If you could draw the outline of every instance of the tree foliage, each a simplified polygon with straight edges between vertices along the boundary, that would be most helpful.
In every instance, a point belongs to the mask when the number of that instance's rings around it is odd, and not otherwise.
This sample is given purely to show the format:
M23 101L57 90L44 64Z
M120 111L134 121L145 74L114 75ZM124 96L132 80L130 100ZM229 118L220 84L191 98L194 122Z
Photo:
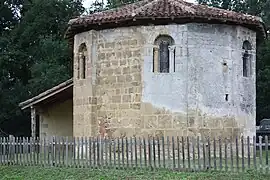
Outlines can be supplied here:
M103 0L95 0L91 5L88 9L87 7L87 12L85 13L90 14L92 14L93 13L102 11L111 9L123 6L124 5L132 3L139 1L141 0L107 0L106 2Z
M67 41L63 37L65 31L67 27L67 23L70 19L80 15L84 10L81 0L27 0L0 0L1 9L5 10L0 12L2 18L0 30L1 33L0 40L0 105L1 109L0 114L0 126L6 133L17 135L29 135L30 123L29 113L24 113L19 109L18 104L22 101L35 95L71 77L72 73L72 49L68 45Z

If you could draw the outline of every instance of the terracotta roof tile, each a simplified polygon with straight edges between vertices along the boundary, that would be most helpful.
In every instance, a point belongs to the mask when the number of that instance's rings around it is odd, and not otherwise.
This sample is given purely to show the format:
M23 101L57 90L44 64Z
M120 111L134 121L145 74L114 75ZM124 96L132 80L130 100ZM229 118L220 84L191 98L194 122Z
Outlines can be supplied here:
M168 23L172 22L173 23L201 22L218 23L239 24L253 29L261 33L265 36L265 29L264 24L260 18L255 16L244 14L203 5L195 4L186 2L182 0L143 0L138 2L120 7L118 8L96 13L89 15L70 20L68 29L66 33L67 38L73 37L77 33L78 33L92 29L102 29L123 26L137 25L141 24L141 25L149 23L155 24L159 24L162 20Z

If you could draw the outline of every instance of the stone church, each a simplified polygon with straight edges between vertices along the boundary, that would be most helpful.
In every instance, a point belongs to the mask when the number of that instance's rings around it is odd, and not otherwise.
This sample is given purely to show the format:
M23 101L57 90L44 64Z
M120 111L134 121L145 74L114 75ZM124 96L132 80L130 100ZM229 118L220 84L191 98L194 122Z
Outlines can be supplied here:
M256 100L256 44L266 36L264 22L258 17L186 2L182 0L142 0L142 1L70 20L65 36L73 47L73 78L66 81L20 104L21 109L31 108L32 136L71 136L76 137L89 136L124 137L139 136L143 137L178 136L224 137L237 136L255 136Z

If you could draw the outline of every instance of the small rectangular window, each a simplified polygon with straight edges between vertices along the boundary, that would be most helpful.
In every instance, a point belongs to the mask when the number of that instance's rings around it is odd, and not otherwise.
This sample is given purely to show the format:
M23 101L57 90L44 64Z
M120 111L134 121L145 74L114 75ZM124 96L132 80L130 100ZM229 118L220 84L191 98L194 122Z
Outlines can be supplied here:
M244 53L243 62L243 75L244 77L248 77L248 61L247 56L246 58Z
M251 55L247 53L249 52L245 52L243 56L243 75L244 77L248 77L251 76Z
M176 61L175 63L176 55L176 49L174 49L173 59L174 65L174 73L176 71L175 66L176 68Z
M252 55L250 54L250 50L252 50L252 46L250 42L246 40L243 42L242 49L244 50L243 59L242 58L243 62L243 77L247 77L251 76L251 60Z
M85 79L86 75L86 59L85 55L82 59L82 79Z
M154 47L153 64L153 71L156 72L165 73L169 73L170 71L170 65L171 67L174 65L174 61L170 62L170 58L173 58L171 54L170 53L170 48L168 48L174 44L174 40L169 36L166 35L162 36L164 35L157 37L155 41L155 45L159 47L155 52L155 48ZM174 71L174 69L171 69L171 71Z

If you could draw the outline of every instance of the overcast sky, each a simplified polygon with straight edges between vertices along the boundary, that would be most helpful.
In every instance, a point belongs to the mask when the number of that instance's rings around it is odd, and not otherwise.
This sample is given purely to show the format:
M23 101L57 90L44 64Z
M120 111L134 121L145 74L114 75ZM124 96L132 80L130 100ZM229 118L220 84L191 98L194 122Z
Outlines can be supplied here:
M86 8L90 7L91 3L95 0L84 0L84 4L83 2L85 8ZM195 2L195 0L185 0L188 2ZM104 0L104 1L105 1L106 0Z

